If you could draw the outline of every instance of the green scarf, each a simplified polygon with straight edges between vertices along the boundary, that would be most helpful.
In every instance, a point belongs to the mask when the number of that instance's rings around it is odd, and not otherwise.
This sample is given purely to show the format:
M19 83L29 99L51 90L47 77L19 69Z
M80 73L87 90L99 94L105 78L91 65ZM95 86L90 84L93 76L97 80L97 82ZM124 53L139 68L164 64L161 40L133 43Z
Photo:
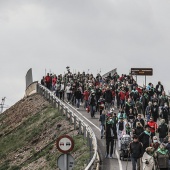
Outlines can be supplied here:
M132 106L131 103L126 102L126 103L130 108Z
M163 150L159 148L158 147L157 152L158 152L164 155L168 154L168 150L165 149Z
M150 136L151 136L151 132L144 131L144 133Z
M131 132L131 128L130 127L126 127L126 131L129 132Z
M110 120L106 122L108 123L106 124L114 124L113 118L110 122Z

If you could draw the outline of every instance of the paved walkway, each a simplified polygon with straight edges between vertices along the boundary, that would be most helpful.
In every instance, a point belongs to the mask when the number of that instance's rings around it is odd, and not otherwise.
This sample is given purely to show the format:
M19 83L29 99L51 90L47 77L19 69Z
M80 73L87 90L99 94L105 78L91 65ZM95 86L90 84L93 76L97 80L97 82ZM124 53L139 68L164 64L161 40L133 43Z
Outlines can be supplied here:
M100 115L98 111L95 115L95 118L91 118L91 117L90 113L87 113L85 109L81 106L77 111L76 108L70 105L70 106L75 113L80 117L91 127L95 134L97 139L98 147L98 151L100 155L102 161L101 168L103 170L126 170L126 166L128 166L127 170L131 170L132 168L131 161L127 161L129 162L125 161L127 160L123 161L119 160L119 154L118 143L116 143L116 151L114 156L113 154L113 159L105 158L106 146L106 141L105 139L101 139L100 130L100 123L99 119ZM115 112L117 113L118 111L116 108Z

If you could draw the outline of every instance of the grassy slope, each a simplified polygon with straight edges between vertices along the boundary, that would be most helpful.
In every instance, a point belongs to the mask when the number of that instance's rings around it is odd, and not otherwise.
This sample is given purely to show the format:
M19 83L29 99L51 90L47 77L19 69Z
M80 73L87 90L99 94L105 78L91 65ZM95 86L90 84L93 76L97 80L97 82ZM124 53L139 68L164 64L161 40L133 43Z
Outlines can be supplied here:
M29 169L33 170L34 169L50 169L48 170L56 169L56 161L58 157L61 153L58 152L55 145L56 138L62 134L70 134L74 138L75 144L74 150L71 153L74 157L76 161L76 165L74 169L79 170L84 169L84 165L87 161L89 157L89 148L87 148L86 142L81 135L75 135L77 134L71 127L68 121L66 121L64 117L59 114L57 110L53 108L49 105L48 107L45 107L40 111L24 120L24 121L10 133L5 136L0 136L0 170L9 170L22 169L24 170ZM0 123L5 120L6 115L1 114L0 117ZM62 124L62 130L57 128L57 124ZM3 131L4 126L0 126L0 131Z

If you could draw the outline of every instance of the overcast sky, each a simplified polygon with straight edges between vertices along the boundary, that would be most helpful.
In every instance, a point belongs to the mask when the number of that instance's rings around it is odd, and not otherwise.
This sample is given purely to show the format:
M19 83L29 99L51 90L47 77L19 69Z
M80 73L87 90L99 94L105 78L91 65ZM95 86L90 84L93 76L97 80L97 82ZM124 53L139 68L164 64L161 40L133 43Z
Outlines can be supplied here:
M150 80L155 85L159 79L167 91L170 90L170 83L169 79L170 69L170 0L144 0L140 1L134 0L95 0L97 1L89 0L26 0L0 0L0 56L1 60L0 73L1 78L0 93L0 99L6 97L5 104L11 106L24 96L25 86L25 75L30 67L33 71L33 80L40 80L46 71L58 74L65 72L65 66L70 66L71 70L83 71L91 70L88 72L96 74L101 69L102 74L114 68L117 68L119 74L124 73L128 73L131 67L148 67L153 68L153 77L147 77L147 84ZM139 84L144 83L144 77L138 78Z

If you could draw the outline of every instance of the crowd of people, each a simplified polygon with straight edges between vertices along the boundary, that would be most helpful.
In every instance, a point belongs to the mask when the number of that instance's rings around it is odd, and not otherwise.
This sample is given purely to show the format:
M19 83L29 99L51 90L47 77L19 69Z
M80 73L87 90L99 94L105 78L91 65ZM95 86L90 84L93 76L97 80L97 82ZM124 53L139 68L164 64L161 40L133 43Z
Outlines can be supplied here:
M170 169L170 138L168 122L169 124L169 100L160 81L155 86L151 83L142 87L139 86L130 73L127 76L126 74L118 75L117 71L113 75L109 73L107 77L103 77L99 74L95 75L83 72L81 73L73 74L67 66L67 73L63 75L61 74L57 76L54 74L47 73L41 80L41 84L45 86L52 91L62 100L74 105L78 110L82 104L85 110L90 113L91 118L94 118L96 114L100 115L99 122L100 120L101 135L101 139L106 138L106 158L113 158L113 153L114 155L116 141L118 141L119 150L122 152L122 141L123 137L129 135L131 140L128 144L128 152L131 158L133 170L139 170L143 168L144 170L161 169ZM118 110L118 113L115 111Z

